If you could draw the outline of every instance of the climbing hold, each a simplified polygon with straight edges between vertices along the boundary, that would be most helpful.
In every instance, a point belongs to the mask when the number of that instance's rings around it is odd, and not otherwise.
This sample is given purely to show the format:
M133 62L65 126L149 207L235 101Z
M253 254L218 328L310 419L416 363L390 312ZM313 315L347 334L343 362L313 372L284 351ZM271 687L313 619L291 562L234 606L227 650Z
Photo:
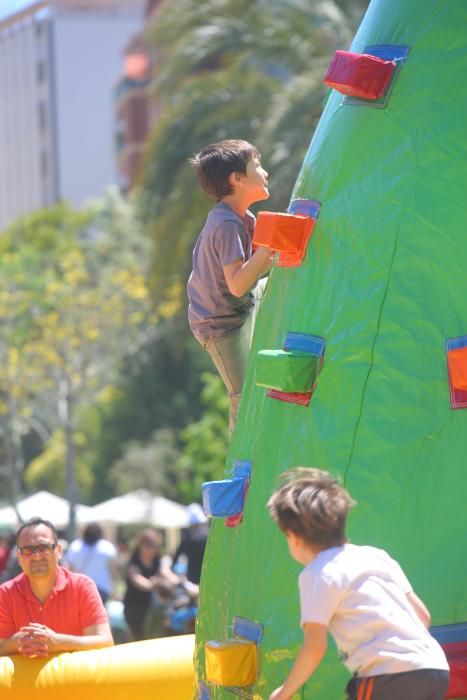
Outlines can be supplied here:
M345 51L337 50L332 59L323 81L327 86L335 89L343 94L365 99L374 100L381 98L384 94L388 86L396 66L393 61L383 60L377 57L366 54L361 54Z
M205 672L207 681L216 685L240 687L253 685L256 681L258 672L258 654L257 643L244 639L231 639L223 641L206 641L205 646Z
M285 392L303 393L310 391L313 386L319 368L320 358L305 352L291 352L283 350L262 350L257 353L256 374L256 385Z
M253 239L253 244L257 246L266 246L275 251L296 254L301 250L305 236L311 224L310 217L285 213L261 211L258 215L255 227Z
M247 493L249 487L251 475L252 465L251 461L247 460L235 460L233 468L232 476L244 478L245 480L243 503L241 512L232 516L226 517L225 524L228 527L235 527L242 523L243 517L243 511Z
M448 362L451 381L455 390L467 391L467 346L459 348L453 349L448 352Z
M467 407L467 336L448 339L446 343L448 373L450 392L451 407L456 409Z
M278 267L291 267L301 265L306 253L308 242L313 232L320 209L320 203L314 200L304 199L294 199L290 204L288 211L289 214L298 215L308 217L310 223L305 233L300 250L296 253L281 252L276 263Z
M286 335L282 350L263 350L258 353L256 367L256 383L262 386L270 387L267 396L279 400L304 406L308 406L315 387L317 377L322 365L325 346L325 341L323 337L299 333L291 332Z
M369 45L364 48L363 55L370 56L385 61L394 63L394 69L388 84L382 96L378 99L367 99L346 94L343 99L343 105L363 106L375 108L384 108L388 103L392 89L398 78L399 73L403 66L410 52L410 46L406 45L381 44L377 45Z
M232 516L241 513L243 509L246 479L244 477L216 481L206 482L202 484L202 488L203 510L207 516L220 517Z

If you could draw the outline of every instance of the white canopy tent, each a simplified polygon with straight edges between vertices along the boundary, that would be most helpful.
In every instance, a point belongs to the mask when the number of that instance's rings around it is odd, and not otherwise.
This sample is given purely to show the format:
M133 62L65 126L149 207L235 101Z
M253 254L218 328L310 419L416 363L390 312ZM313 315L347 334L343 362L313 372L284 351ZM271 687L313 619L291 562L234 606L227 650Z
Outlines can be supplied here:
M99 522L110 522L118 525L129 524L148 524L163 529L188 527L189 521L189 515L186 507L163 497L153 495L148 491L141 489L108 500L88 509L80 520L81 523L94 521Z
M69 504L67 500L46 491L40 491L32 495L21 500L17 504L17 509L23 521L29 520L34 517L40 517L51 521L57 529L63 529L68 526L69 518ZM18 527L20 523L14 508L10 505L0 509L0 526L14 528ZM82 519L86 517L91 508L84 505L78 505L76 511L77 522L82 522Z
M160 496L154 496L143 488L105 501L90 508L78 521L80 523L97 522L103 525L111 525L116 526L120 525L135 524L147 525L159 528L166 532L168 550L174 551L180 539L180 529L189 526L189 512L185 506Z
M168 549L174 550L180 538L180 529L189 526L189 511L185 506L160 496L154 496L148 491L141 489L113 498L91 507L79 504L76 509L76 521L79 528L93 521L101 524L111 539L115 539L115 528L119 525L136 524L153 526L166 531ZM35 494L19 501L16 506L23 521L36 517L41 517L51 521L57 529L66 529L69 521L69 504L67 500L46 491L40 491ZM15 529L21 524L12 505L0 509L0 527Z

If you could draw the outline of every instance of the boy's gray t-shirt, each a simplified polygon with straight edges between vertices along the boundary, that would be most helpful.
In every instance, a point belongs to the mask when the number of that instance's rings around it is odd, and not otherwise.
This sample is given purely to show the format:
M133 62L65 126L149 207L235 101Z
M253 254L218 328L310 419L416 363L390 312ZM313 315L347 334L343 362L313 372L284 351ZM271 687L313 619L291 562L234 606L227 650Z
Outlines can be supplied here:
M188 316L190 327L194 335L200 339L224 336L242 325L254 304L254 298L251 291L240 297L236 297L230 293L225 278L223 267L239 259L248 260L252 253L252 238L255 221L253 214L247 209L244 219L238 215L224 202L219 202L210 212L193 251L193 269L188 281L187 288L189 301Z

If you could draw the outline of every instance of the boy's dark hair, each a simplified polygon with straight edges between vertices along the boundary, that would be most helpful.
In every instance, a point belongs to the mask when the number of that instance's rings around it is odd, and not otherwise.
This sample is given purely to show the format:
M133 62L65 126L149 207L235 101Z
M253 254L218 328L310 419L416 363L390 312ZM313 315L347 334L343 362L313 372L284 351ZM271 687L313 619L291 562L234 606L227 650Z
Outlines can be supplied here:
M245 175L249 161L256 157L260 158L260 154L255 146L244 140L224 140L207 146L189 161L194 166L199 182L204 190L218 201L228 195L233 194L234 190L229 181L230 175L235 172Z
M298 467L287 472L283 476L287 482L273 493L267 504L271 518L275 521L283 532L291 531L301 538L309 545L324 547L338 546L346 542L345 527L348 511L355 503L349 494L336 478L327 472L318 469Z
M16 533L16 543L18 543L22 531L30 527L35 527L40 525L44 525L50 529L52 533L54 542L57 543L58 541L58 535L55 527L50 521L37 517L35 517L23 523L18 529Z
M88 524L84 530L83 535L83 541L89 545L93 545L97 543L102 537L103 532L101 527L97 522L93 522Z

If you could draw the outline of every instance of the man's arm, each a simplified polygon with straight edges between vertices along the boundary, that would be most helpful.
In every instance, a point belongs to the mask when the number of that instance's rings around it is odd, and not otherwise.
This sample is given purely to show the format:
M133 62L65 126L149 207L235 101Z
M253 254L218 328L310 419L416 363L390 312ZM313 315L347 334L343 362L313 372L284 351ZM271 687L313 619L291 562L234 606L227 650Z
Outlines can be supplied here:
M246 261L239 259L223 267L224 274L228 288L232 295L237 297L241 297L253 288L259 277L267 271L273 251L265 247L258 247L249 260Z
M2 651L3 655L18 653L31 657L44 657L54 653L83 650L95 649L113 645L113 640L109 623L105 622L96 624L85 628L82 635L70 635L56 632L45 626L37 623L31 623L23 628L15 635L8 640L2 640L7 643Z
M304 633L304 642L300 650L292 668L284 684L278 688L270 695L269 700L290 700L303 684L311 677L323 658L327 648L327 626L316 623L306 623L303 625Z

